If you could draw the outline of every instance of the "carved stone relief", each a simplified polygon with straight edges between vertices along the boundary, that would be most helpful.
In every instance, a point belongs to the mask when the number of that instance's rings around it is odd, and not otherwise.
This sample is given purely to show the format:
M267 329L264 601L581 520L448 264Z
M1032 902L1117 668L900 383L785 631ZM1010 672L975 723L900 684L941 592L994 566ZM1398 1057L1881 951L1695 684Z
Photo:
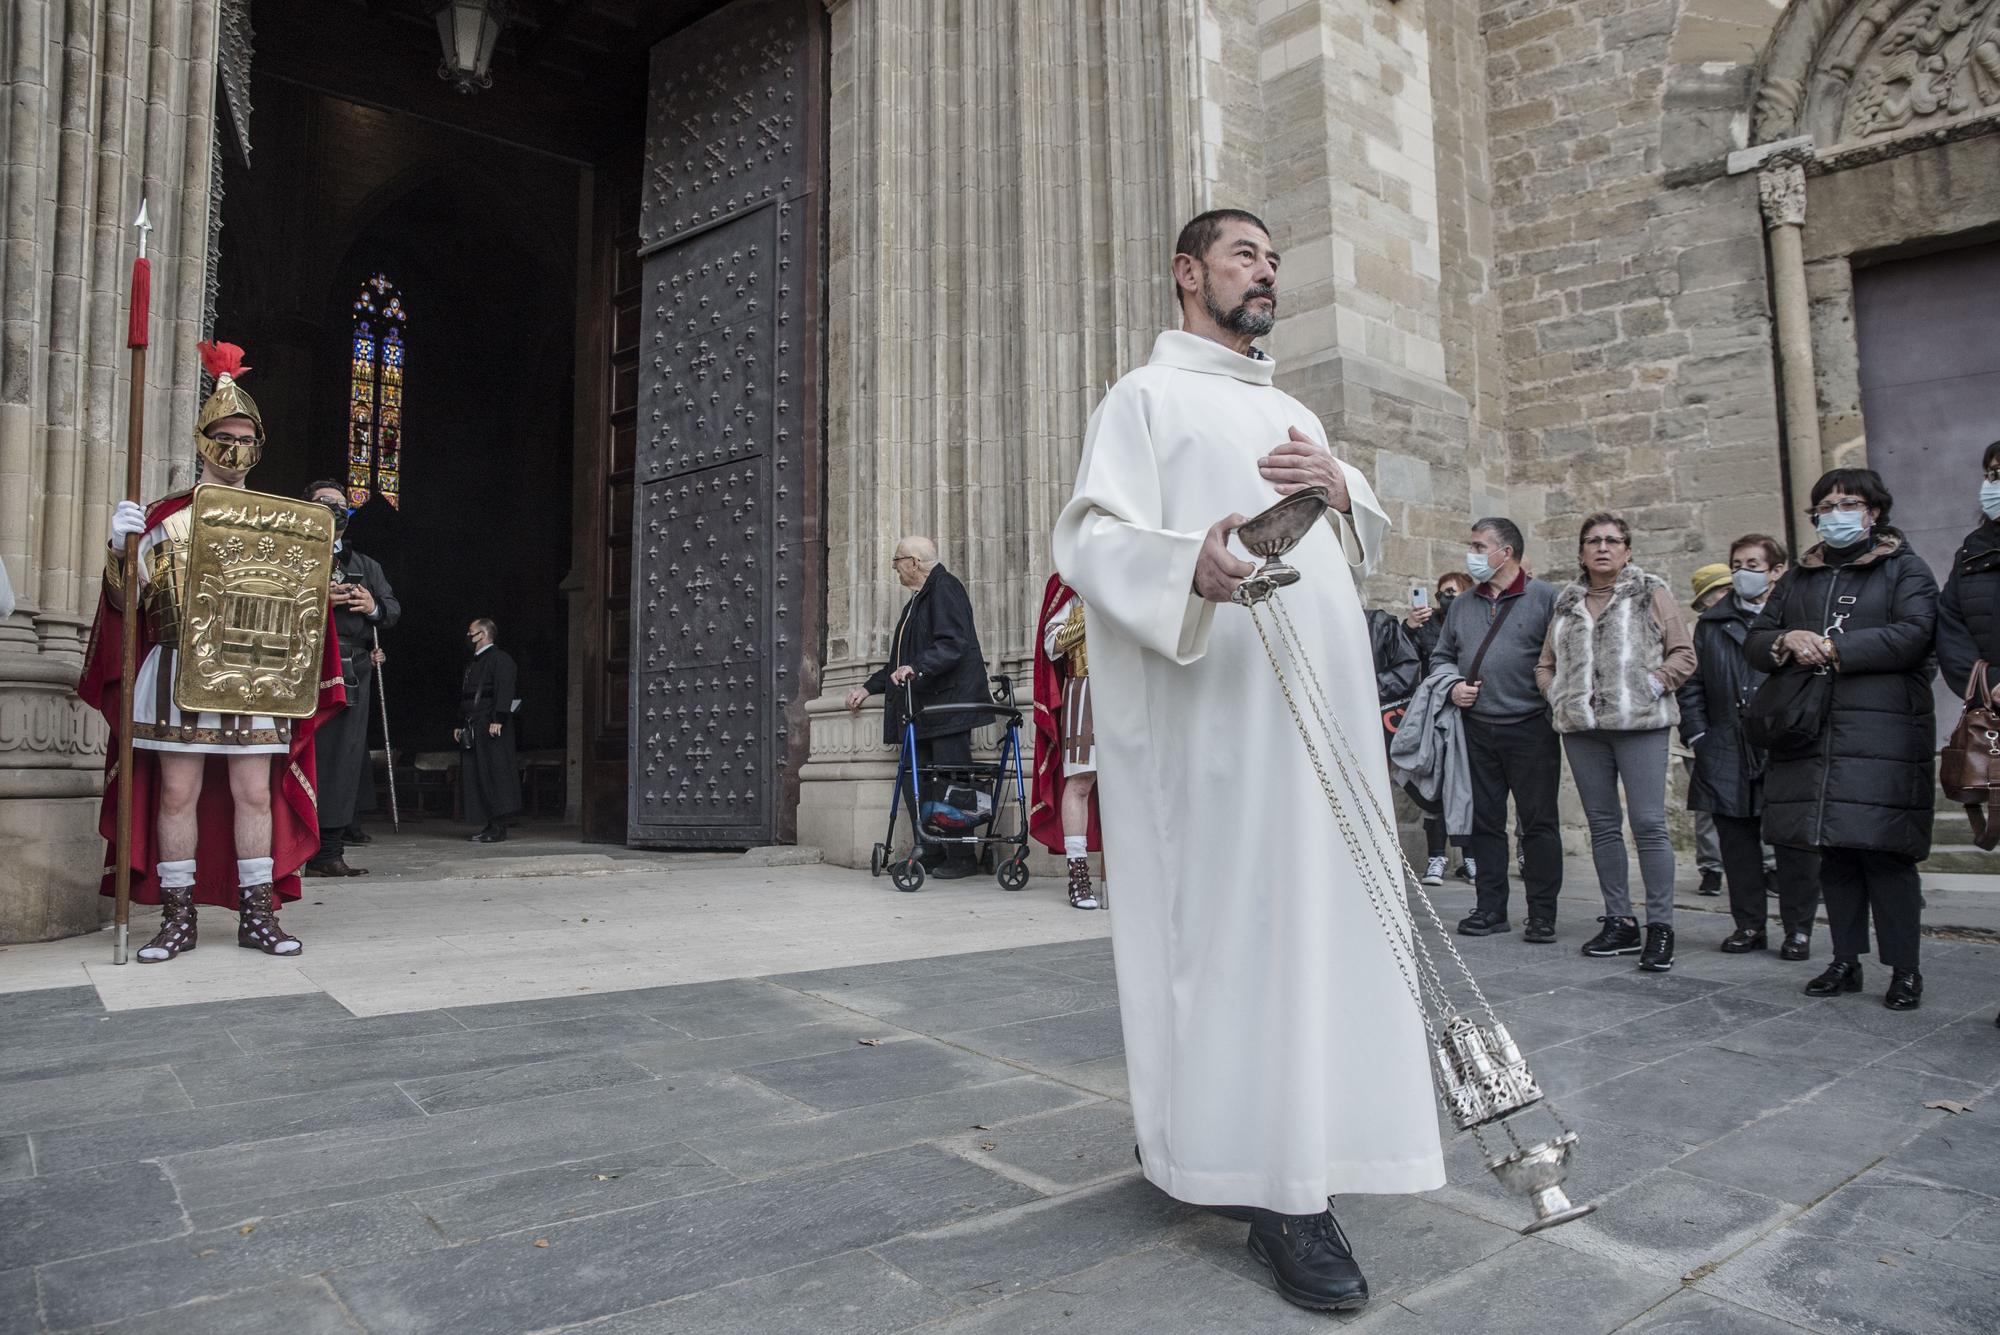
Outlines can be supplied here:
M2000 0L1870 0L1852 5L1830 29L1810 79L1806 124L1822 150L1835 145L1854 145L2000 114ZM1775 95L1767 83L1766 98Z

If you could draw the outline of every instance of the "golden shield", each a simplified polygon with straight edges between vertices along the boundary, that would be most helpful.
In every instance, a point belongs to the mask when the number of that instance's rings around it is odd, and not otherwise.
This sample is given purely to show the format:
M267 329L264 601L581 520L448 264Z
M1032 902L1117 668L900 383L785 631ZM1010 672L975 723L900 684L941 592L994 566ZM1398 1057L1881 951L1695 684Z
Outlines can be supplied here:
M333 547L333 517L325 505L204 483L193 491L182 626L173 701L183 713L258 714L291 718L310 717L317 708Z

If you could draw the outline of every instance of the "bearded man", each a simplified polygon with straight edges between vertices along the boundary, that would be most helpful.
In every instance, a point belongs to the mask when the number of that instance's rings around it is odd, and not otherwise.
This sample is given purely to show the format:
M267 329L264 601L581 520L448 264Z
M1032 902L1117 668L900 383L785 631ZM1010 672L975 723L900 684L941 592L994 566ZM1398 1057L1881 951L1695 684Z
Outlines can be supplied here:
M1286 557L1304 577L1280 596L1352 750L1345 763L1358 778L1350 822L1376 821L1391 806L1374 671L1357 581L1378 555L1389 522L1362 473L1334 457L1319 419L1274 384L1275 363L1252 342L1274 326L1280 258L1262 221L1240 210L1214 210L1184 227L1171 263L1183 327L1160 334L1148 364L1123 376L1092 415L1075 490L1054 531L1057 569L1088 607L1103 846L1124 887L1112 931L1132 1104L1145 1176L1172 1196L1194 1204L1240 1207L1251 1220L1248 1243L1289 1301L1313 1309L1351 1309L1367 1302L1367 1283L1329 1206L1336 1193L1421 1193L1445 1181L1424 1026L1365 885L1401 886L1400 868L1347 842L1326 800L1248 611L1228 603L1253 566L1228 546L1243 519L1310 485L1325 489L1331 509Z

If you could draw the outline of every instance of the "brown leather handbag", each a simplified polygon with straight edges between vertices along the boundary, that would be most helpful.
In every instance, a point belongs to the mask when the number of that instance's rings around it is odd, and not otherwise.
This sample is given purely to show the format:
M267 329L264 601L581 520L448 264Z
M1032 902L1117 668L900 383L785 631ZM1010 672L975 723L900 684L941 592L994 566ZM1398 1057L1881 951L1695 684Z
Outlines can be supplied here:
M2000 715L1988 680L1987 663L1982 659L1972 669L1965 697L1965 710L1941 753L1940 782L1946 796L1965 805L1975 844L1988 852L2000 845L2000 820L1991 820L1989 804L1995 789L2000 787Z

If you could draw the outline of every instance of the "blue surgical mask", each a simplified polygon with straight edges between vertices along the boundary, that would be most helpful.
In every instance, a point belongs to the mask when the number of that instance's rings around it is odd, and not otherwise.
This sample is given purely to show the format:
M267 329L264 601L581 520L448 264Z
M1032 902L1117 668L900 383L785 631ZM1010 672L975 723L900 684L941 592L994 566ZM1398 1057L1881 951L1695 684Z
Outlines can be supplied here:
M1819 516L1815 521L1815 527L1820 537L1830 546L1837 549L1845 549L1858 543L1867 535L1868 527L1865 518L1865 511L1843 511L1835 510Z
M1494 570L1490 560L1486 554L1477 552L1468 552L1466 558L1466 570L1477 581L1484 583L1492 577Z
M1743 569L1732 572L1731 581L1737 595L1747 601L1755 601L1767 592L1770 582L1770 572Z
M1982 483L1979 494L1981 510L1988 519L2000 519L2000 482L1988 481Z

